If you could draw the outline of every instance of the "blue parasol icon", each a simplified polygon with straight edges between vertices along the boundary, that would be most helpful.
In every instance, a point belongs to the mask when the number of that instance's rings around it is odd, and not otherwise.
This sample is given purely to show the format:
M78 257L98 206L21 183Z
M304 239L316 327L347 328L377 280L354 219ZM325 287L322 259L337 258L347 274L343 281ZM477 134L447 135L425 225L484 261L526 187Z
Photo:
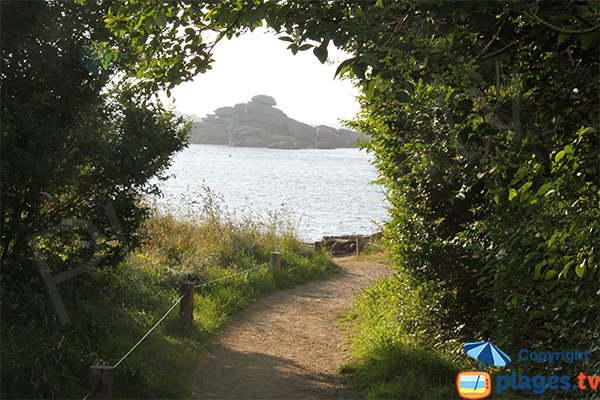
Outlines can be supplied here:
M490 365L502 367L508 365L511 361L510 357L491 342L470 342L464 344L463 347L464 351L471 357L483 363Z

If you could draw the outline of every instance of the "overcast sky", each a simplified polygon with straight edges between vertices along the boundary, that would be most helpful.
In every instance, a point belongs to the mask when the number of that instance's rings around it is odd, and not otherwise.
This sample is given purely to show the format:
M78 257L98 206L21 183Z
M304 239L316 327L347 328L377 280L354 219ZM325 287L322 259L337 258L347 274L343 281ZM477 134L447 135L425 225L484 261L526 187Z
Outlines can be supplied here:
M279 40L262 28L224 42L215 46L213 69L204 74L197 76L194 81L182 84L172 91L176 110L188 114L195 114L202 117L220 107L249 101L254 94L264 94L272 96L276 99L278 107L291 117L300 121L315 125L322 124L339 127L339 118L351 119L358 110L358 104L355 98L358 92L348 80L332 79L338 64L349 56L329 45L329 63L321 64L313 54L311 50L300 52L295 56L286 48L289 43Z

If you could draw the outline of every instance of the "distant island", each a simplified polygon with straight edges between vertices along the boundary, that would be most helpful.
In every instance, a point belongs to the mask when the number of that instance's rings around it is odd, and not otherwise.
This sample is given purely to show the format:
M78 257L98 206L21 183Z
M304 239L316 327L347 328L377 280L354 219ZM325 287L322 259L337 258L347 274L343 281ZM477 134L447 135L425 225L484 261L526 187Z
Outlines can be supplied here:
M249 102L216 109L213 114L209 114L201 120L193 122L189 143L198 144L217 144L241 147L262 147L280 149L323 149L346 148L354 147L361 136L356 132L345 129L336 129L325 125L313 126L292 119L279 109L274 107L277 103L273 97L265 95L255 95Z

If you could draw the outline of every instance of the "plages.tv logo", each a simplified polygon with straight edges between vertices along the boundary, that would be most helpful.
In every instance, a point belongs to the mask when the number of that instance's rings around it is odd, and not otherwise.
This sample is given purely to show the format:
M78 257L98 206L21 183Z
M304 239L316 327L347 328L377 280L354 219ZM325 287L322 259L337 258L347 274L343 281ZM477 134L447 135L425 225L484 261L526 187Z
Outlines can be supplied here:
M463 371L458 374L457 379L457 388L460 396L465 399L481 399L487 397L491 394L491 377L489 373L481 371Z
M483 370L483 364L501 367L508 365L511 361L510 357L491 342L471 342L463 344L463 350L471 357L478 361L478 366L477 370L460 372L457 376L456 383L459 396L465 399L482 399L487 397L491 394L492 388L491 375Z

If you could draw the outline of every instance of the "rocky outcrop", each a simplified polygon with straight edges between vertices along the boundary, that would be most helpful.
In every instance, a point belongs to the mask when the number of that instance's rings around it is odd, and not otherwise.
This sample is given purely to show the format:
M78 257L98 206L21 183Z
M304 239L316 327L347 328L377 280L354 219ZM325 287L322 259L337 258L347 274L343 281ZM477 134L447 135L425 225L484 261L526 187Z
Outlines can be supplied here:
M270 96L264 95L260 95L260 94L252 97L252 101L269 106L275 106L276 102L274 98Z
M380 241L382 237L382 233L376 233L371 235L354 235L332 236L326 236L320 241L315 243L315 249L324 249L334 256L344 256L358 254L363 251L366 246L371 245Z
M345 147L354 147L360 136L356 132L344 129L337 129L323 125L314 127L290 118L282 111L275 107L277 103L273 97L264 95L255 95L250 102L236 104L232 107L221 107L201 120L193 123L190 139L190 143L207 144L220 144L243 147L264 147L282 149L305 149L309 148L326 149Z

